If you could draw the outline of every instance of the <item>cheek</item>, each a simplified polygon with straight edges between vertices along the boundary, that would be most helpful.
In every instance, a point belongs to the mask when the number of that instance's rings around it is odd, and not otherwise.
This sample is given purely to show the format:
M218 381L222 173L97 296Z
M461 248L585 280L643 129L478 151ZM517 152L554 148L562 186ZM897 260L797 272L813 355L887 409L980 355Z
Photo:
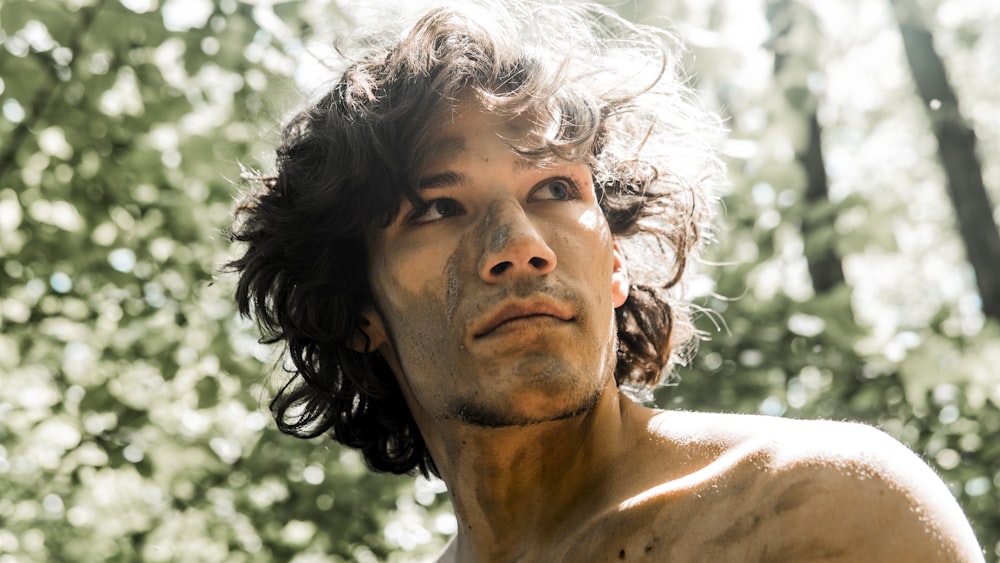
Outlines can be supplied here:
M576 216L573 224L568 225L561 230L567 256L565 262L571 262L571 267L580 268L585 268L592 274L587 278L595 282L603 280L606 276L610 281L610 274L613 269L613 239L606 219L599 207L595 204Z
M398 252L383 254L374 260L370 278L375 299L386 324L390 340L404 366L423 362L422 357L442 350L454 325L450 322L455 310L457 301L456 293L459 285L457 277L451 272L453 260L429 248L421 252Z
M602 229L602 223L606 224L606 220L602 212L598 209L590 208L580 215L578 222L583 228L589 231L608 230L606 229Z
M391 331L396 334L408 334L415 324L434 322L434 311L444 311L443 299L432 290L436 286L440 287L445 284L433 282L427 274L434 266L429 265L425 268L413 267L409 264L397 264L392 268L382 265L372 276L372 289L380 310L385 317Z
M572 244L573 254L566 257L574 262L573 267L579 270L578 274L586 285L588 294L587 298L594 300L595 308L594 312L603 316L605 312L613 316L614 302L613 304L614 241L605 217L600 209L595 206L579 215L576 222L576 243Z
M372 256L369 278L371 282L372 290L380 304L388 308L397 308L401 306L409 306L418 295L425 292L434 286L434 277L440 274L444 260L439 256L440 252L431 247L412 244L396 245L389 250L382 248Z
M455 320L464 286L469 283L469 276L475 274L475 233L467 229L463 232L450 232L443 236L419 239L400 246L387 253L382 253L373 263L373 270L370 274L374 291L379 301L400 311L411 309L416 300L443 313L449 321ZM430 311L422 311L426 315Z
M434 292L429 289L411 292L396 286L386 291L384 295L377 295L391 353L395 356L398 367L394 372L401 387L407 389L422 403L426 401L429 389L420 384L426 374L439 367L439 359L449 357L450 325L444 313L444 303L440 291Z

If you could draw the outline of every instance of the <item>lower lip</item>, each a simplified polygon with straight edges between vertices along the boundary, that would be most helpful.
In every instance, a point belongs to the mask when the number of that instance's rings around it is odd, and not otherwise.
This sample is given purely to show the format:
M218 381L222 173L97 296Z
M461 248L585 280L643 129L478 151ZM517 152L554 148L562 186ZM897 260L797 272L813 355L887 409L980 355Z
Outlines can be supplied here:
M556 324L567 322L560 318L548 315L529 315L531 316L518 317L504 322L478 337L479 338L485 338L496 336L520 334L549 327Z

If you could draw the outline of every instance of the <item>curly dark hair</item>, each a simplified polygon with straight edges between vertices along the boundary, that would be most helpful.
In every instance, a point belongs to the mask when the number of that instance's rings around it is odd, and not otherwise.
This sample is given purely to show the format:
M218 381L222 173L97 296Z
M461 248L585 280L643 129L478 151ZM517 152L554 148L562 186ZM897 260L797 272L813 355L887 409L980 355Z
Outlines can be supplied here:
M244 244L245 253L227 266L239 275L236 299L241 314L257 318L264 343L285 343L289 376L270 404L278 426L285 433L308 439L329 432L336 441L360 450L371 470L399 473L437 471L388 364L377 354L358 352L350 343L361 335L362 311L374 301L368 278L367 229L387 225L396 216L405 197L418 204L415 174L426 156L426 140L445 115L470 95L490 113L533 117L538 129L533 141L514 148L529 158L583 160L591 166L597 198L613 233L640 267L631 267L633 281L627 302L616 310L618 353L615 378L621 388L650 389L662 379L675 352L694 336L685 304L678 294L679 282L709 220L710 188L721 176L721 166L705 140L716 124L692 99L678 69L677 44L665 31L631 25L603 9L502 2L483 7L432 9L395 40L380 45L368 39L361 56L349 60L340 78L315 103L293 116L282 132L273 176L256 175L236 210L231 238Z

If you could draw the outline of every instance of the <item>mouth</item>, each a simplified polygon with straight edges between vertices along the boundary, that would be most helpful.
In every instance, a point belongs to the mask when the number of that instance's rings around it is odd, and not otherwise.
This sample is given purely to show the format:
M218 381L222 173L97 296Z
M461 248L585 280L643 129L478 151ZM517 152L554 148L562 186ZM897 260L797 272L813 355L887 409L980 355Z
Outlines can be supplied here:
M473 333L476 339L485 337L537 321L562 321L567 322L574 319L572 311L565 307L549 301L537 300L539 301L515 302L506 304L491 314L486 316Z

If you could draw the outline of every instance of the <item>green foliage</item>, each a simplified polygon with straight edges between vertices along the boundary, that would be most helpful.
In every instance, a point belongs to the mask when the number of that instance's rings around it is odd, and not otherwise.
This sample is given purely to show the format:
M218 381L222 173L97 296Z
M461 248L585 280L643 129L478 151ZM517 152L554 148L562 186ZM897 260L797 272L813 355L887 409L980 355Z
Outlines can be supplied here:
M416 536L415 548L438 549L428 532L441 509L441 490L433 485L370 475L356 454L322 441L306 443L278 436L266 413L264 379L271 358L233 311L230 280L215 280L230 251L223 229L228 224L241 160L265 153L266 132L274 118L268 91L290 77L262 62L285 57L252 19L252 7L234 2L207 3L203 20L173 31L163 12L143 10L142 3L91 2L69 10L62 1L8 1L0 12L4 41L0 168L0 314L0 366L5 382L0 392L0 552L24 560L92 561L113 560L177 561L382 560Z
M370 475L356 454L326 440L298 441L277 434L265 409L276 351L257 345L253 329L236 317L231 301L232 280L216 274L231 252L225 235L242 165L266 168L277 122L297 77L295 64L319 14L338 14L329 25L349 24L337 7L309 1L279 4L284 29L270 21L266 9L228 0L212 3L133 0L5 0L0 9L0 443L0 560L296 561L407 560L434 553L454 527L440 482ZM806 94L795 84L775 84L768 70L758 77L731 71L754 67L760 43L695 42L695 62L704 92L727 109L736 139L753 139L753 149L731 159L732 186L711 260L724 264L707 273L717 282L697 323L710 336L677 387L658 389L657 402L667 407L865 420L902 439L938 469L967 511L992 561L999 550L1000 404L995 367L1000 359L1000 329L978 317L966 270L951 245L954 227L922 186L937 176L918 140L925 129L908 91L890 84L892 112L837 101L835 73L865 44L838 38L837 50L814 43L830 13L817 11L803 37L802 60L787 61L791 69L829 68L830 93L818 95L829 141L835 200L822 208L804 204L799 190L804 174L788 152L802 141ZM968 97L994 86L972 63L993 41L984 23L965 18L951 3L952 65ZM901 124L917 140L916 161L888 171L889 157L842 152ZM817 297L811 290L803 256L832 246L846 259L849 286ZM673 16L709 30L753 21L712 3L677 2ZM918 278L901 273L889 286L873 288L869 270L890 262L928 264ZM803 217L834 217L833 226L803 242L798 226ZM988 127L1000 117L983 112L976 117Z

